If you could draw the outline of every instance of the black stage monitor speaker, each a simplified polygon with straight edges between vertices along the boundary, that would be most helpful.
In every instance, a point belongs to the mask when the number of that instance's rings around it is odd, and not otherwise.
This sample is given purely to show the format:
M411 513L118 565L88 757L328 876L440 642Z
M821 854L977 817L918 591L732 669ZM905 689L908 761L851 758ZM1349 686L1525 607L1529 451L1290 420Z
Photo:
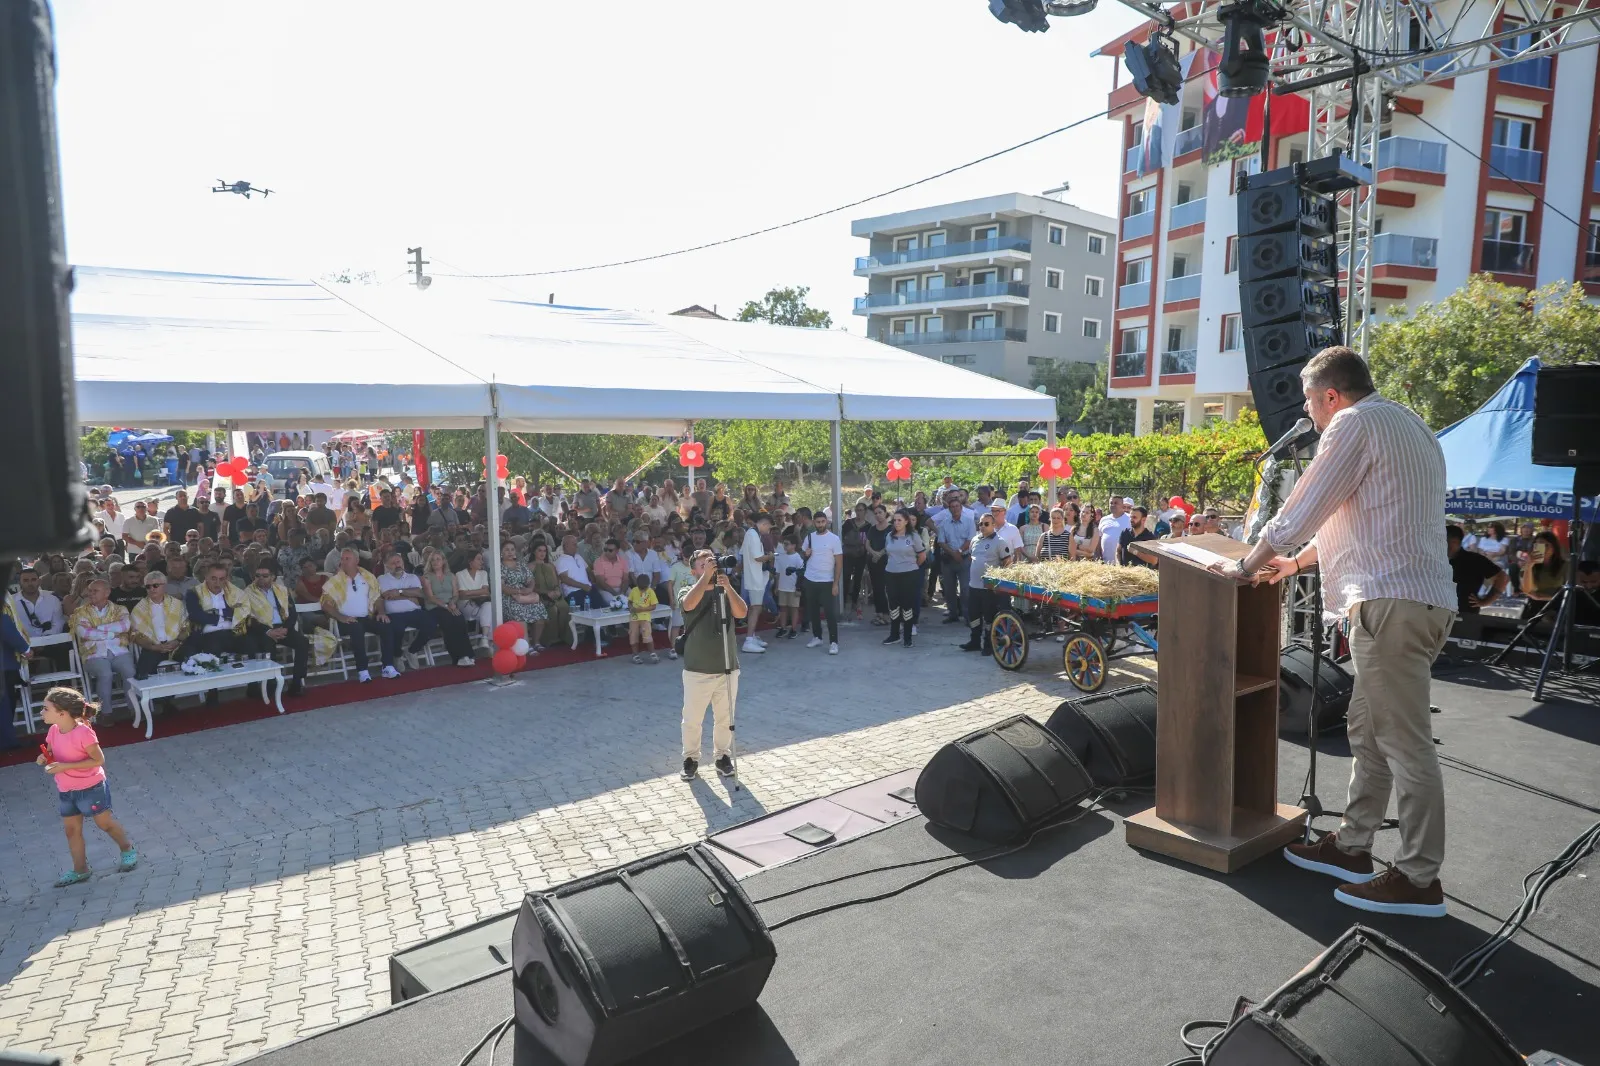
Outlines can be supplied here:
M1287 322L1273 323L1247 330L1243 334L1247 373L1254 375L1270 368L1294 364L1296 374L1305 362L1325 348L1339 343L1339 332L1330 326L1293 320Z
M44 0L6 0L0 7L0 250L0 362L6 387L0 397L0 453L10 457L0 484L7 498L28 501L26 506L12 508L0 530L0 560L27 552L67 549L86 540L89 533L82 475L79 466L68 298L72 278L65 251L54 108L55 68L50 14Z
M929 821L993 843L1007 843L1021 839L1082 799L1092 788L1087 771L1056 736L1026 715L1018 715L953 741L937 751L920 773L914 790L918 807Z
M1296 642L1284 647L1280 659L1279 719L1281 732L1304 736L1311 699L1311 669L1314 657L1311 647L1307 643ZM1353 691L1354 677L1347 667L1324 654L1317 668L1317 686L1322 695L1316 727L1318 733L1340 726L1347 714Z
M1331 278L1336 270L1335 246L1332 242L1307 237L1290 230L1239 239L1238 266L1241 282L1251 282L1289 274L1299 270L1312 277Z
M1310 1064L1345 1064L1367 1066L1523 1066L1524 1060L1490 1019L1441 974L1394 941L1359 924L1346 932L1308 967L1236 1020L1217 1038L1205 1060L1209 1066L1306 1066Z
M705 844L694 844L586 877L549 891L528 893L519 913L512 943L516 1023L565 1066L611 1066L756 1002L777 956L770 933L738 883Z
M1568 366L1542 367L1537 373L1532 434L1532 461L1538 465L1565 467L1600 467L1600 379L1600 363L1582 363Z
M1238 232L1241 238L1279 231L1295 231L1304 236L1320 237L1332 234L1335 217L1334 201L1330 198L1309 193L1292 184L1277 184L1258 188L1253 178L1250 187L1238 194Z
M1157 696L1155 686L1143 684L1071 699L1061 704L1046 724L1046 728L1057 736L1088 771L1095 785L1105 787L1143 787L1154 783L1156 752Z
M1295 320L1302 321L1328 321L1337 315L1337 294L1332 285L1299 271L1286 276L1241 284L1241 325L1248 329L1275 322Z

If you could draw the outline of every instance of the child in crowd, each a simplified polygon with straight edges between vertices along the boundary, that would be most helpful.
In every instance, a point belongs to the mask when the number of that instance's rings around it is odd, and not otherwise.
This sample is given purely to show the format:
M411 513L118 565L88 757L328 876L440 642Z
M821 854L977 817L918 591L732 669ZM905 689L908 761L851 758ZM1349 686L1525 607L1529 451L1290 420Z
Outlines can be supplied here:
M55 778L60 813L74 867L55 882L55 887L67 887L90 879L82 821L86 814L113 839L120 851L119 872L134 870L138 860L137 852L112 812L109 788L103 767L104 757L91 724L99 708L74 689L58 687L49 690L43 702L42 719L50 725L44 746L48 754L42 753L35 761Z
M670 567L671 596L672 614L669 627L668 642L670 659L677 659L676 641L683 629L684 621L679 603L680 594L683 589L693 584L695 579L688 561L690 552L687 545L680 543L674 559Z
M776 637L795 637L800 629L800 596L797 586L797 577L805 565L805 560L798 552L798 539L791 531L783 536L781 545L775 555L773 564L777 579L776 593L778 607Z
M627 594L629 617L629 641L634 653L632 658L635 663L643 663L642 649L651 648L649 658L652 663L659 663L659 655L653 650L654 642L651 624L653 611L658 604L658 598L650 583L651 575L641 573L634 576L632 585Z

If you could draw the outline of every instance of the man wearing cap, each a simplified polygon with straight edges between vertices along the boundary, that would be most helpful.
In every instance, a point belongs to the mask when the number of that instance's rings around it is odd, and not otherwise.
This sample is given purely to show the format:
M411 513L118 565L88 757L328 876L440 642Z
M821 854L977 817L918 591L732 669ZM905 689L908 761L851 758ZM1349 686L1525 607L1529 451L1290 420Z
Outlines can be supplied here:
M149 509L145 501L141 500L135 503L134 515L123 520L121 538L126 544L141 550L146 543L149 533L160 529L160 524L156 518L149 513Z
M1019 558L1023 557L1024 542L1019 528L1007 519L1008 506L1005 500L997 496L990 501L990 513L994 520L995 534L1011 548L1011 558Z
M1131 520L1126 511L1129 501L1120 496L1113 495L1108 502L1108 511L1102 518L1098 526L1100 559L1110 565L1118 565L1122 533L1131 528Z

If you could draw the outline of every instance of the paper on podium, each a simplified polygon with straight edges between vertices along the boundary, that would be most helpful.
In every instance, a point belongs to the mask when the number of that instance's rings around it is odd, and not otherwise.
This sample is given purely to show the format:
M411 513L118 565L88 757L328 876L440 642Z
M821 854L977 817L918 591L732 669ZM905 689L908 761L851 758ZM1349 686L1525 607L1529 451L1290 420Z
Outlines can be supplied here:
M1169 541L1162 544L1163 548L1171 554L1186 558L1204 567L1210 567L1220 563L1231 565L1235 561L1201 546L1180 542Z

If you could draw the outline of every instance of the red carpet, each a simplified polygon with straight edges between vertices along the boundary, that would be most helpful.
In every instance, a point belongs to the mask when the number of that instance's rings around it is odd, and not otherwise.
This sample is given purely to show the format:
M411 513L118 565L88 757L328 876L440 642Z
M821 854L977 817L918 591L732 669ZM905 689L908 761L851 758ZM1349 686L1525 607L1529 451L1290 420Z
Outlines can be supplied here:
M363 685L352 676L349 680L312 682L300 697L284 698L285 713L294 713L481 680L492 677L491 661L485 656L472 669L443 665L406 672L396 679L381 679L374 661L373 680ZM275 704L262 704L259 699L245 698L244 688L221 692L221 704L210 709L201 704L183 706L157 716L154 739L278 716ZM565 644L552 647L528 659L525 672L596 660L591 630L582 629L586 638L575 651ZM118 710L118 722L102 721L94 727L103 747L145 742L142 725L136 730L126 716L127 710ZM34 761L42 737L19 736L23 747L0 754L0 767ZM603 656L607 658L632 656L626 640L611 640ZM654 638L663 663L668 663L666 634L657 632Z

